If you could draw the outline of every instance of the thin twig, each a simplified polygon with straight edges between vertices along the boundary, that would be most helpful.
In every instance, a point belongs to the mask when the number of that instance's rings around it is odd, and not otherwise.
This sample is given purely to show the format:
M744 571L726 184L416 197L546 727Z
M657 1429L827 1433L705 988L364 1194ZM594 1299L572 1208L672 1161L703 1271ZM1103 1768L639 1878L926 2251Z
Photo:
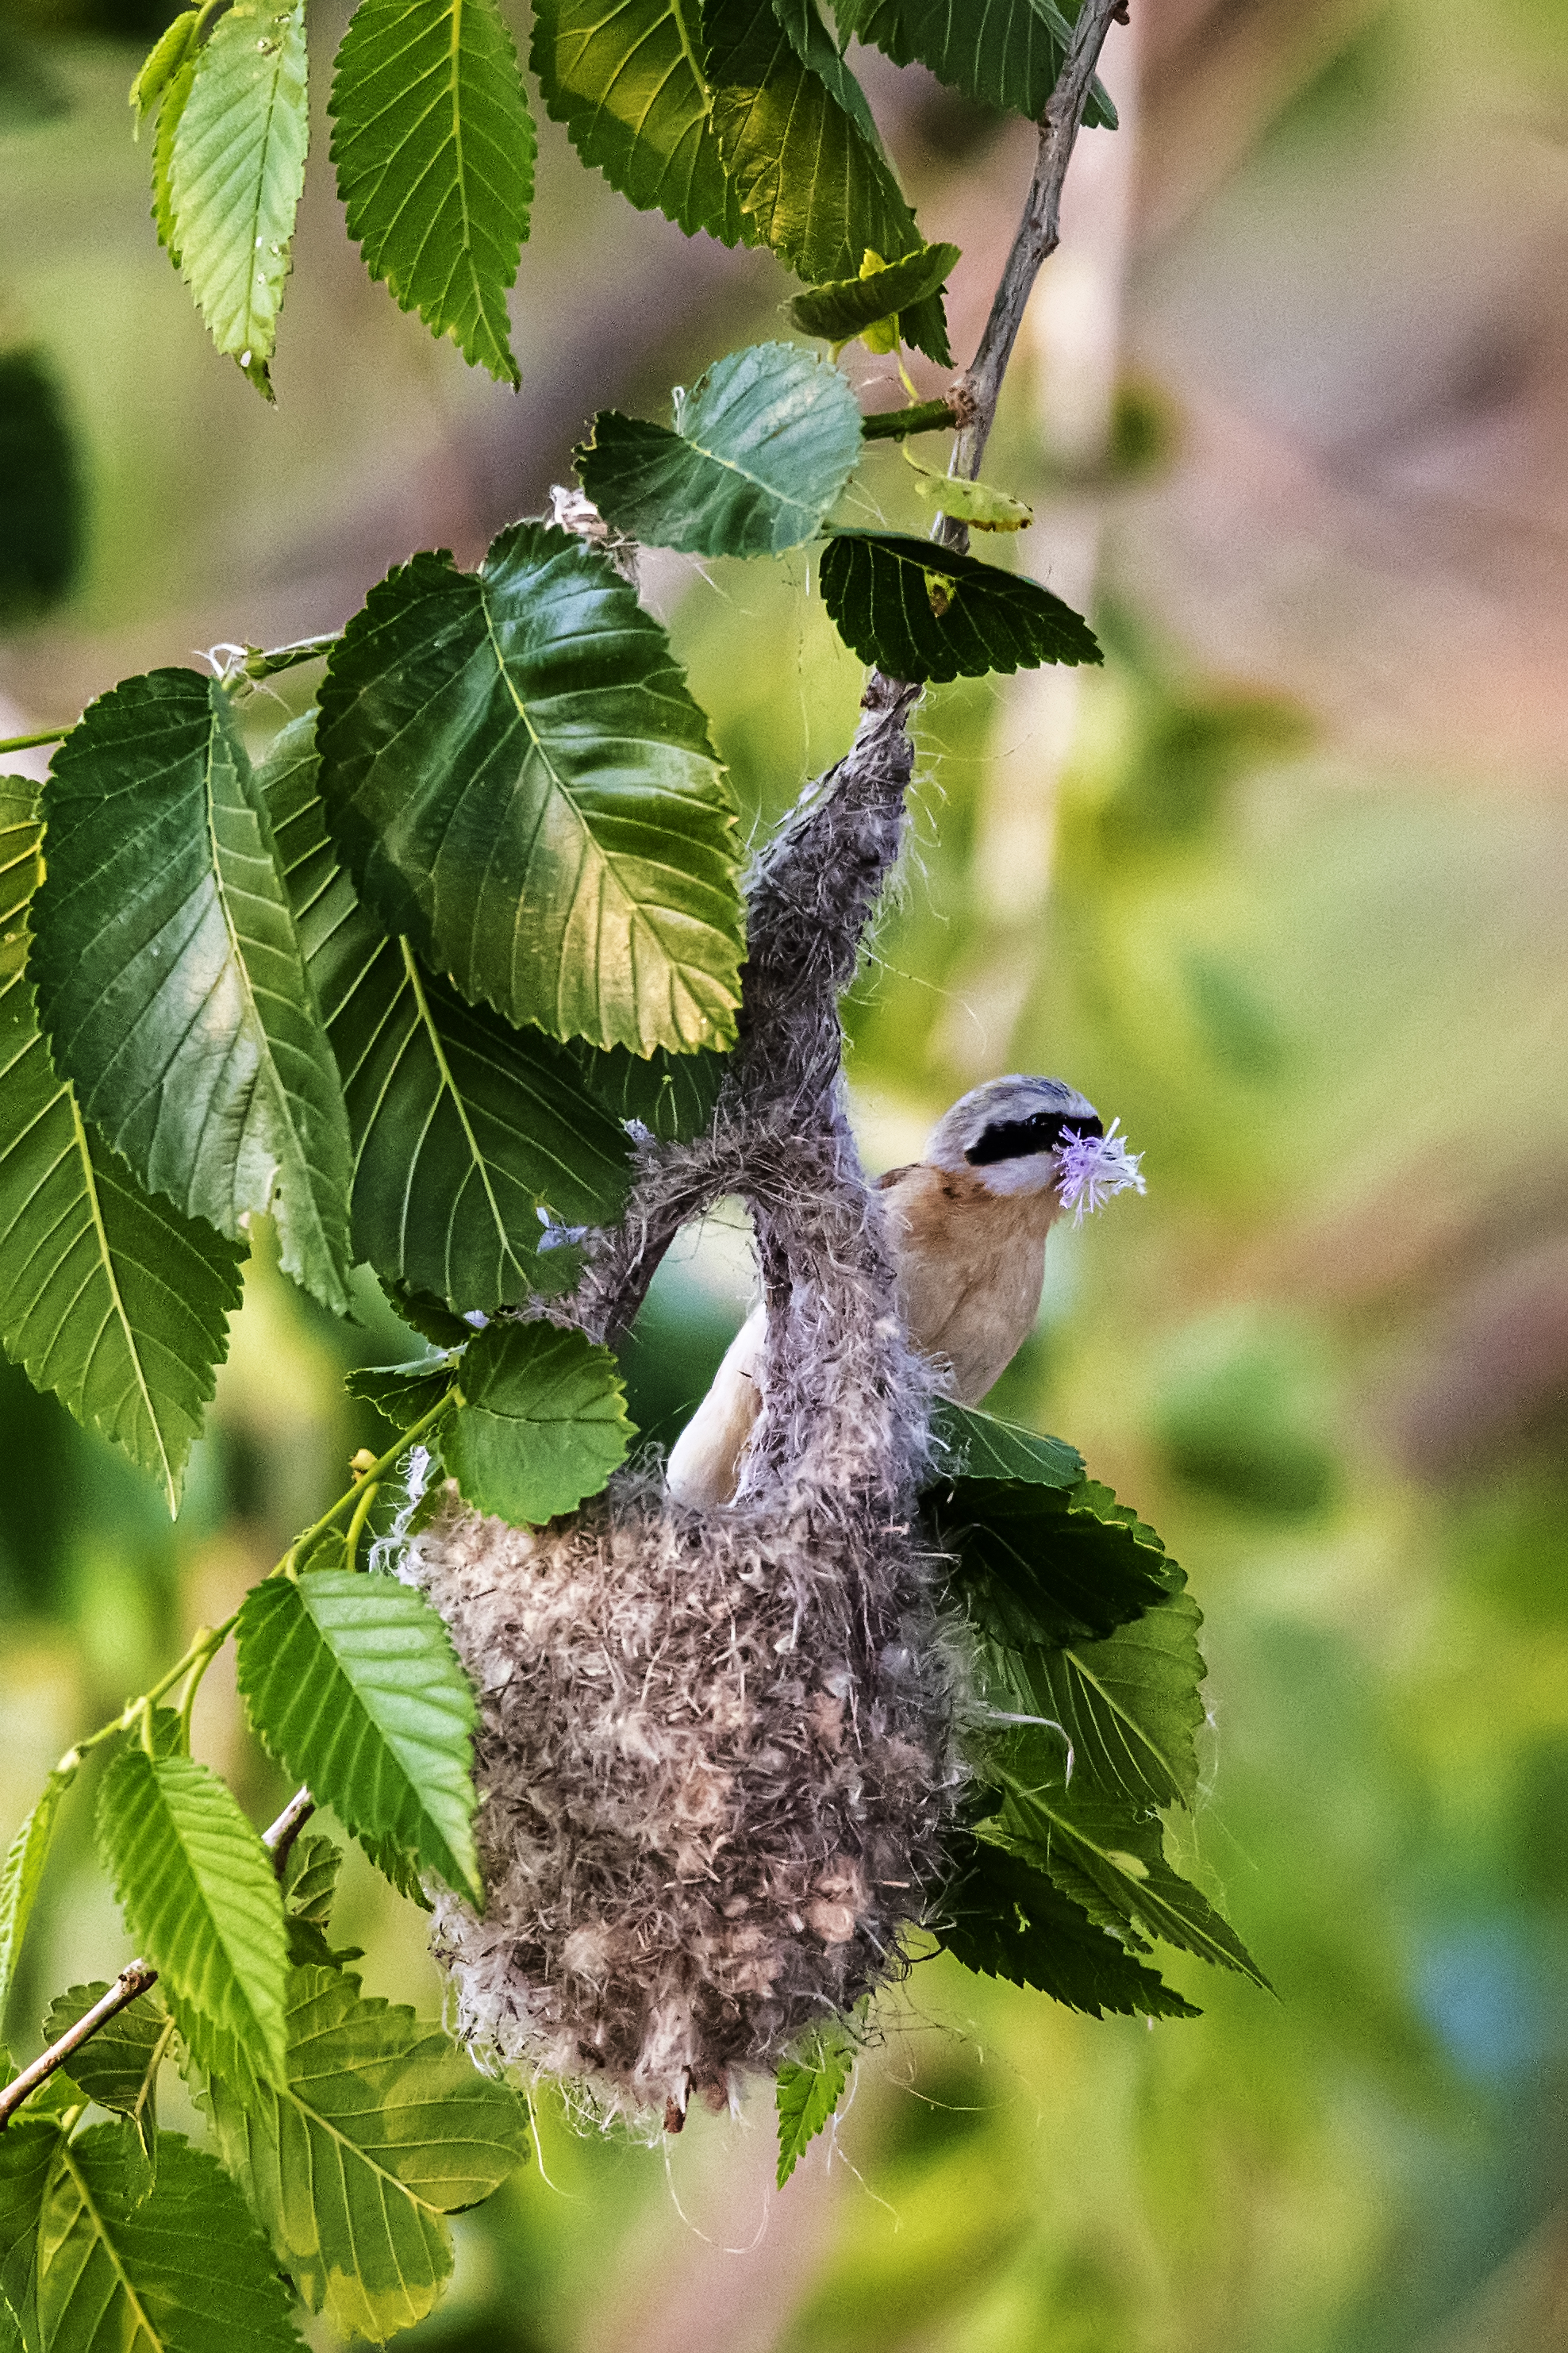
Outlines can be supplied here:
M0 2092L0 2130L4 2128L29 2094L62 2066L95 2032L157 1981L157 1971L139 1959L127 1966L105 1995L57 2041Z
M861 420L863 438L899 438L934 430L950 429L960 423L960 412L952 397L944 397L893 409L864 412Z
M316 1809L316 1803L308 1788L300 1788L276 1820L263 1834L261 1842L271 1852L275 1869L280 1880L290 1850L300 1831Z
M1001 386L1039 269L1059 243L1062 188L1101 50L1111 22L1121 17L1127 0L1083 0L1069 50L1041 121L1037 164L1022 216L975 358L954 389L971 402L971 420L959 431L949 472L972 480L977 477L994 417ZM936 536L944 544L961 553L968 546L968 527L957 518L944 517Z
M69 730L63 729L22 734L0 742L0 756L25 750L63 741Z

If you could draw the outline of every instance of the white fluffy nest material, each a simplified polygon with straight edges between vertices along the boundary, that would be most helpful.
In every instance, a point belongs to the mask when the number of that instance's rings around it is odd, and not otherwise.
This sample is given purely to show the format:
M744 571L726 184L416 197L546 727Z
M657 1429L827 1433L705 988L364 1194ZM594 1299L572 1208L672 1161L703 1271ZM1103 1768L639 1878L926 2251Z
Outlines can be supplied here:
M873 679L856 746L802 807L752 881L742 1032L709 1136L689 1146L644 1145L629 1216L599 1247L570 1315L596 1336L618 1339L673 1233L723 1196L739 1193L751 1209L770 1313L763 1411L736 1505L700 1514L673 1503L655 1475L626 1473L573 1518L534 1534L482 1518L448 1498L403 1562L445 1615L481 1697L479 1840L488 1894L485 1916L442 1897L434 1942L450 1974L458 2028L480 2050L562 2081L586 2113L677 2126L693 2094L721 2106L749 2069L771 2069L801 2033L902 1969L905 1932L927 1913L942 1884L942 1838L961 1782L952 1733L959 1637L941 1621L913 1505L925 1464L931 1375L903 1336L881 1225L842 1114L837 997L853 972L862 926L898 852L911 754L903 720L913 692Z

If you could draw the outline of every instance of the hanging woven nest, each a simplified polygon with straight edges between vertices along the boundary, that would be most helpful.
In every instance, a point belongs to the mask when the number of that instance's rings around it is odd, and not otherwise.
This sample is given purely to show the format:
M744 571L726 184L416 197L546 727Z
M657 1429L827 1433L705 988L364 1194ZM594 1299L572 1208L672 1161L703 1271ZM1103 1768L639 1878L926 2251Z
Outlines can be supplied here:
M533 1533L475 1514L450 1493L409 1548L406 1567L445 1615L481 1699L479 1841L489 1899L483 1918L450 1894L438 1903L434 1946L452 1978L458 2029L482 2050L561 2081L587 2111L678 2126L692 2095L722 2106L750 2070L772 2070L800 2034L901 1971L906 1937L942 1883L943 1835L963 1778L953 1736L960 1634L939 1612L934 1566L921 1551L915 1499L926 1464L932 1376L903 1335L886 1238L844 1117L838 996L853 974L862 930L899 850L912 753L904 722L915 691L873 677L855 746L805 797L751 882L742 1032L708 1135L688 1146L645 1145L627 1219L599 1244L566 1317L595 1338L619 1341L679 1226L734 1194L750 1208L769 1313L763 1410L734 1504L707 1512L677 1504L656 1475L628 1472L569 1519Z

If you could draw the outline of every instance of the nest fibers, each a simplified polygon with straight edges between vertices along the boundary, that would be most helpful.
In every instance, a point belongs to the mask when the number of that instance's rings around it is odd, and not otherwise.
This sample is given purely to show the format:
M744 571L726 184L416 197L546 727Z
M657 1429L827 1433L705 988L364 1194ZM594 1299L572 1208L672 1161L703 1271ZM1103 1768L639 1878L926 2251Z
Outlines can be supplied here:
M748 2069L772 2068L803 2030L847 2007L902 1967L900 1940L942 1884L942 1836L961 1781L952 1733L956 1634L941 1624L914 1507L926 1454L931 1375L903 1336L882 1225L843 1117L837 996L853 972L862 926L898 851L911 754L903 722L913 691L873 679L853 750L807 798L752 881L742 1034L710 1134L689 1146L643 1145L630 1215L598 1248L570 1318L596 1336L619 1339L673 1233L724 1195L740 1193L751 1210L770 1315L763 1414L735 1504L710 1513L675 1504L657 1479L626 1473L570 1519L534 1533L480 1517L450 1497L406 1547L405 1568L442 1610L482 1700L477 1831L489 1900L482 1918L452 1895L440 1897L434 1947L450 1973L458 2030L482 2050L561 2080L589 2112L679 2122L693 2094L721 2106Z

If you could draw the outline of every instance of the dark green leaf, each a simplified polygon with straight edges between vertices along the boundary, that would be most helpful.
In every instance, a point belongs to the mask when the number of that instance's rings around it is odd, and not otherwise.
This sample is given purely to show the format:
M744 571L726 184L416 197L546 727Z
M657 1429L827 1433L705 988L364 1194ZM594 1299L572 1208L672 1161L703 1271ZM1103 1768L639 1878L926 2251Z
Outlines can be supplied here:
M985 1841L964 1836L960 1842L961 1871L945 1901L950 1920L941 1932L942 1944L965 1968L1046 1993L1058 2001L1098 2018L1105 2013L1190 2018L1200 2013L1058 1889L1043 1873Z
M357 1836L393 1840L478 1905L483 1901L470 1825L475 1799L469 1770L476 1706L444 1621L421 1593L392 1577L325 1569L264 1580L247 1595L237 1628L238 1681L252 1726L272 1754Z
M984 5L958 5L954 0L837 0L835 14L840 35L879 47L900 65L918 59L942 79L982 104L1014 111L1037 121L1055 86L1071 38L1071 26L1053 0L986 0ZM1115 127L1116 113L1108 95L1097 79L1082 117L1088 126Z
M962 254L955 245L923 246L898 259L857 275L813 287L792 299L790 309L796 324L806 333L825 338L837 346L858 336L940 292Z
M942 681L1052 663L1099 663L1103 656L1085 621L1068 606L1033 580L914 537L836 529L822 557L820 577L823 598L840 635L861 659L900 680Z
M69 591L81 561L85 518L81 471L64 396L55 369L38 350L15 349L0 354L0 622L7 625L43 614Z
M814 0L793 0L787 31L769 0L706 0L707 73L712 90L712 120L726 170L762 237L800 278L814 285L854 278L868 251L886 261L923 248L919 230L876 141L868 111L816 12ZM942 364L952 364L941 297L912 305L902 322L906 340Z
M742 950L733 804L706 728L662 630L602 555L552 526L525 522L500 534L479 575L459 574L447 554L421 554L377 586L332 655L321 699L322 791L336 841L364 902L450 975L467 997L490 1002L507 1019L639 1052L714 1046L732 1038Z
M331 152L350 237L359 241L371 277L384 280L403 309L416 311L436 335L449 335L468 362L515 385L520 376L510 342L506 295L515 280L532 193L535 139L510 34L495 0L361 0L340 47L329 110L334 123Z
M222 688L189 670L165 670L127 681L94 704L58 754L44 801L48 822L47 874L37 895L31 969L56 1061L78 1087L82 1110L131 1164L140 1182L234 1237L252 1212L276 1215L284 1267L336 1312L347 1310L349 1141L342 1092L279 871L270 825Z
M1240 1940L1198 1889L1176 1874L1164 1857L1159 1818L1074 1782L1064 1784L1060 1746L1031 1731L1010 1735L986 1761L984 1774L1005 1792L1002 1810L979 1826L979 1833L1042 1871L1098 1925L1141 1950L1148 1939L1161 1939L1272 1989Z
M59 2124L52 2117L38 2113L35 2100L0 2133L0 2346L8 2353L16 2347L37 2353L37 2230L51 2175L67 2143ZM13 2071L9 2053L0 2050L0 2066L7 2078Z
M407 1430L431 1411L451 1389L457 1377L457 1367L449 1357L390 1366L365 1366L354 1368L344 1377L347 1393L370 1402L396 1430Z
M447 1352L465 1345L477 1327L447 1308L440 1299L432 1294L411 1290L405 1283L382 1279L382 1289L402 1320L437 1348Z
M1199 1774L1194 1736L1205 1714L1200 1690L1205 1669L1196 1641L1203 1615L1189 1596L1177 1593L1105 1639L1067 1649L1036 1649L1006 1654L1003 1672L1020 1706L1058 1724L1074 1757L1073 1784L1142 1804L1193 1803Z
M291 258L295 216L303 186L309 129L304 0L279 7L275 0L236 0L195 56L195 72L173 139L168 186L174 222L173 248L219 352L233 356L258 389L271 398L268 368ZM171 94L181 75L176 65L167 77Z
M239 1305L241 1250L142 1191L126 1165L84 1124L72 1090L55 1076L37 1022L26 974L28 945L24 913L41 872L37 787L19 779L0 779L0 1343L39 1390L54 1390L76 1417L162 1481L171 1513L177 1507L181 1471L215 1388L214 1370L227 1351L227 1316Z
M932 1436L951 1460L955 1472L998 1479L1020 1480L1066 1489L1078 1486L1084 1479L1084 1460L1076 1448L1059 1439L1040 1435L977 1409L940 1399L932 1416Z
M51 1772L37 1800L11 1841L0 1871L0 2011L3 2015L63 1800L79 1770L75 1762Z
M676 390L674 430L609 410L595 417L593 441L574 453L583 487L613 528L642 543L710 555L750 556L780 553L813 536L847 482L861 452L861 415L855 396L839 372L799 347L773 342L731 354L710 367L691 392Z
M38 2314L46 2353L300 2353L283 2284L237 2189L216 2160L175 2134L159 2134L157 2186L143 2202L136 2202L127 2186L125 2126L109 2124L82 2134L60 2158L45 2204L39 2237Z
M541 1525L601 1490L626 1457L636 1430L626 1415L624 1386L610 1350L546 1323L495 1323L470 1344L461 1366L461 1402L443 1438L444 1460L466 1501L516 1525Z
M129 2119L142 2159L138 2165L135 2150L127 2150L127 2193L137 2200L152 2189L155 2178L157 2137L157 2095L159 2071L174 2040L174 2022L154 1992L143 1993L101 2025L70 2058L73 2079L89 2099ZM106 1980L72 1988L52 2002L43 2025L46 2042L52 2043L111 1989Z
M184 1756L150 1759L139 1746L127 1745L114 1760L100 1788L97 1810L100 1852L137 1945L154 1966L182 2034L199 2063L245 2080L251 2073L280 2080L284 2050L282 1993L287 1951L282 1906L269 1856L224 1782L205 1767Z
M798 2057L784 2062L776 2076L775 2103L778 2124L777 2185L783 2189L811 2140L823 2131L843 2095L856 2058L855 2047L842 2029L829 2026L810 2038Z
M297 923L344 1082L354 1161L353 1211L355 1249L397 1293L425 1293L440 1328L427 1331L413 1305L399 1312L444 1348L467 1340L471 1330L441 1303L488 1311L546 1285L536 1257L544 1203L564 1223L608 1223L618 1214L631 1174L627 1141L613 1111L584 1095L581 1050L512 1027L483 1008L473 1008L418 965L406 943L389 939L362 908L332 853L318 788L313 713L282 729L259 773Z
M579 1042L571 1049L585 1086L618 1122L637 1122L660 1142L689 1141L706 1133L724 1079L729 1057L717 1051L675 1056L661 1050L644 1059L623 1047L598 1052Z
M551 116L564 124L579 154L641 210L659 209L689 234L705 231L730 246L757 240L725 172L710 121L710 94L699 62L701 54L700 0L536 0L531 59Z
M446 2217L484 2200L523 2160L528 2147L527 2110L515 2093L481 2074L437 2030L420 2024L409 2010L361 1997L355 1979L315 1968L290 1975L288 2086L250 2100L219 2080L212 2084L212 2114L226 2160L242 2181L284 2267L311 2311L326 2311L340 2332L380 2342L428 2313L453 2261Z
M1182 1588L1183 1573L1143 1524L1103 1517L1090 1500L1090 1482L1068 1490L1019 1481L964 1476L927 1493L922 1506L937 1543L955 1556L952 1582L982 1627L996 1640L1015 1647L1097 1640L1153 1608Z
M327 1835L307 1831L299 1836L290 1847L284 1866L281 1883L284 1905L287 1915L324 1930L329 1926L342 1856L341 1849Z

